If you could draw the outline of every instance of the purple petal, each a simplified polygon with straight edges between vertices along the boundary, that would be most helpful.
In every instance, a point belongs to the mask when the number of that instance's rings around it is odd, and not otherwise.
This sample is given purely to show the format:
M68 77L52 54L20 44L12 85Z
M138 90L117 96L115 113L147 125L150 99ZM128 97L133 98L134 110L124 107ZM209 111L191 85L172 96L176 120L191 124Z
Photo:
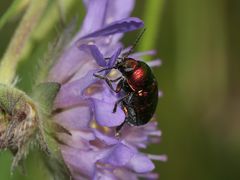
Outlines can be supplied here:
M153 160L156 160L166 162L168 158L167 155L156 155L148 154L148 157Z
M51 70L49 74L49 81L53 81L61 83L65 82L68 78L72 76L77 70L87 62L89 61L89 57L88 56L84 51L80 51L76 46L73 46L66 50L65 51L61 57Z
M131 13L134 7L135 1L136 0L108 0L108 5L106 9L107 13L106 18L106 22L107 24L112 22L118 20L128 17ZM87 0L83 0L85 7L89 7L91 1Z
M152 135L161 136L162 132L158 129L158 124L156 120L154 120L150 122L145 125L140 127L141 128L148 134Z
M116 21L123 19L129 16L134 8L135 0L108 0L107 5L108 6L104 6L106 9L105 13L106 11L105 21L103 18L104 23L104 27L105 26ZM113 37L112 41L117 42L122 36L122 34L118 34ZM91 2L90 4L89 0L84 0L84 3L86 7L87 7L91 6ZM87 34L86 33L85 30L83 34L83 32L79 33L79 35L74 39L78 39L82 36ZM99 16L94 14L90 16L94 16L97 17L98 20ZM101 8L104 9L103 7ZM87 32L88 33L91 31ZM103 6L103 4L101 5ZM91 32L93 32L92 30ZM86 18L87 20L87 17ZM100 27L99 28L100 30Z
M64 127L65 127L70 130L77 130L84 129L89 127L89 122L92 118L91 108L88 106L81 105L76 107L69 109L57 114L55 117L54 115L54 119Z
M114 166L123 166L129 162L134 156L135 152L125 145L121 144L123 143L118 143L120 144L114 146L109 152L106 157L100 160L100 162L110 164Z
M92 84L98 80L95 78L94 78L93 74L95 71L94 69L93 71L89 71L87 75L80 79L73 81L62 86L55 100L55 107L58 108L62 108L71 106L76 105L80 103L83 103L84 98L83 96L84 90Z
M128 46L128 47L123 49L121 53L121 56L125 55L127 53L131 50L132 46Z
M99 67L96 62L96 61L93 60L93 58L90 58L92 59L82 65L74 74L69 80L68 83L73 81L76 80L80 79L86 76L88 72L93 70L94 69L98 69Z
M99 170L95 172L95 176L94 174L93 180L119 180L115 177L116 176L111 173L111 172L103 170L97 169Z
M128 167L139 173L146 173L152 171L155 167L151 160L147 157L143 155L139 154L135 154L131 159L128 164Z
M159 179L159 174L155 173L154 173L148 172L150 173L145 173L144 174L142 173L137 175L142 179L155 180Z
M148 50L150 51L139 52L131 54L130 57L137 58L139 58L143 56L152 56L156 54L156 51L154 50Z
M97 153L93 151L81 150L79 150L75 148L65 147L65 146L60 149L62 149L62 153L65 161L68 165L72 171L79 172L88 177L92 177L94 174L96 168L95 163L97 160Z
M148 62L146 63L151 67L156 67L161 65L162 63L160 59L156 59Z
M139 178L138 178L136 173L131 170L130 170L126 168L122 169L124 168L116 168L114 169L114 173L118 178L120 180L128 180L126 179L133 180L139 180Z
M134 17L130 17L112 23L103 28L102 29L89 34L81 38L82 39L91 38L101 36L106 36L118 33L122 33L135 30L140 28L144 26L144 25L143 21L138 18Z
M109 0L109 5L110 3L107 14L107 20L106 18L107 23L111 23L111 22L115 21L128 17L131 13L134 7L135 1L136 0Z
M118 140L117 139L106 135L95 129L93 129L93 131L96 137L102 141L106 144L109 145L113 145L118 143Z
M125 119L125 115L121 109L118 109L116 113L112 113L113 108L114 106L114 102L111 103L96 99L93 99L95 115L96 120L98 124L102 126L113 127L120 125L124 120Z
M80 37L81 37L98 30L101 29L104 24L106 16L106 10L108 2L108 0L90 0L88 4L87 14L85 18L84 19L83 26L81 27L81 31L76 35L73 41L74 44Z
M122 48L118 48L116 51L115 53L114 51L114 53L110 59L108 63L108 67L113 67L113 66L115 63L121 52Z
M158 96L159 98L163 96L163 92L162 91L158 91Z
M69 135L63 134L59 134L58 139L59 139L63 142L70 147L83 150L88 150L92 147L91 146L89 142L95 140L95 137L93 133L89 131L77 131L73 130L69 132L71 132L71 136Z
M78 48L81 50L83 50L89 54L93 55L92 56L96 61L98 65L104 67L106 66L106 62L102 54L99 50L96 45L84 45L86 44L82 45Z

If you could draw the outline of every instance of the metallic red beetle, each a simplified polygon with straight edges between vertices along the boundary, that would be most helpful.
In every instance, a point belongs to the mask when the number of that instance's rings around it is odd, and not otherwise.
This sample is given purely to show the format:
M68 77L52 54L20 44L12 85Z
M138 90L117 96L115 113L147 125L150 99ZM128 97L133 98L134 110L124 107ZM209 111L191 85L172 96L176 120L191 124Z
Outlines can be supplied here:
M116 128L116 133L119 134L120 130L126 122L133 126L138 126L143 125L149 122L155 112L158 101L158 87L156 79L150 67L144 62L136 60L127 56L133 51L133 49L143 34L144 30L138 37L136 41L129 52L123 57L119 57L117 63L113 67L109 68L105 68L98 71L94 76L99 78L105 80L108 85L114 92L119 93L122 89L125 93L125 96L119 99L115 104L113 109L113 113L115 113L119 103L121 107L125 114L125 119L123 123ZM121 72L122 76L119 77L113 80L109 79L107 76L103 76L98 73L104 71L112 69L116 69ZM115 90L112 85L113 82L118 82Z

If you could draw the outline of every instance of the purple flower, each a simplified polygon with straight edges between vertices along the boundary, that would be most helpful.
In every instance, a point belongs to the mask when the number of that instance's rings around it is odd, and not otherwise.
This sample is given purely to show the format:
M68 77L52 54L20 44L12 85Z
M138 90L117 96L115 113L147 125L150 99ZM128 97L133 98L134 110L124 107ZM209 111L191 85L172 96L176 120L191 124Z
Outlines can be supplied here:
M138 177L143 177L153 179L158 178L157 174L151 172L154 168L154 163L150 160L166 160L165 156L147 154L140 152L140 148L146 148L149 143L158 143L162 133L157 129L157 122L153 120L145 126L135 127L130 127L126 125L121 132L121 137L115 137L115 127L121 124L124 120L125 116L122 110L118 109L116 113L112 113L113 105L120 96L111 91L109 87L102 81L92 75L101 67L113 67L118 56L127 51L119 41L125 32L132 31L137 29L143 27L143 23L140 19L132 17L128 17L133 8L134 4L134 0L85 0L84 2L87 9L87 14L80 30L68 46L66 47L64 52L50 72L48 81L56 81L62 84L61 89L55 101L55 109L57 109L54 120L68 130L72 135L59 133L58 137L62 143L61 150L65 161L75 179L138 179ZM152 51L142 53L136 53L129 56L139 59L144 55L150 55L155 53ZM150 66L160 65L159 60L150 62ZM111 57L108 61L103 57Z

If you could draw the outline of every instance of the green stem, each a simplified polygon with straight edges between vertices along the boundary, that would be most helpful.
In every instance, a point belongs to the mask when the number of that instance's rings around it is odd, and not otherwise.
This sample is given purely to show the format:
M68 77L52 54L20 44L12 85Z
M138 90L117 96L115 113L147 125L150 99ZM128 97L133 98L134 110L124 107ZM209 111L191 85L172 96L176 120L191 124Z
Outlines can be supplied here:
M26 7L29 2L29 0L16 0L12 2L12 3L6 11L2 16L0 19L0 29L7 23L9 19L13 19L11 18L18 16L21 11L24 7Z
M42 14L43 13L48 2L48 0L40 0L42 1L31 0L30 4L17 29L14 34L10 43L1 61L0 68L0 82L6 84L11 84L15 77L16 69L17 65L21 59L21 56L23 52L24 48L32 33L34 28L37 24Z
M146 2L146 7L143 19L145 23L146 31L146 32L143 37L142 40L143 43L140 43L139 49L140 51L147 50L154 48L159 31L158 30L160 26L159 25L161 21L161 17L163 9L164 4L164 0L151 0Z

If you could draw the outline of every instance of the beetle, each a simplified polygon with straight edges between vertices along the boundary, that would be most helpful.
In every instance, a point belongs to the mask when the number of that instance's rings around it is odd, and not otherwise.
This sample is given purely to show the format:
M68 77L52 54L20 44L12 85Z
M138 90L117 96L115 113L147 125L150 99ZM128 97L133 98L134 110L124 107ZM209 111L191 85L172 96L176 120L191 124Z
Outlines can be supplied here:
M121 129L126 122L132 126L138 126L146 124L150 121L156 109L158 101L158 85L155 77L151 69L145 62L137 60L133 58L128 57L145 31L145 28L138 37L134 44L127 54L122 57L118 57L116 64L112 67L102 69L93 74L96 77L105 80L108 85L113 92L120 93L121 89L125 92L125 96L116 101L113 109L113 113L115 113L119 104L120 104L122 109L125 114L125 119L123 123L116 128L116 135L118 135ZM115 79L110 79L106 76L99 74L104 71L111 70L115 69L121 72L121 76ZM112 83L117 82L116 88L114 90ZM108 57L104 59L109 59Z

